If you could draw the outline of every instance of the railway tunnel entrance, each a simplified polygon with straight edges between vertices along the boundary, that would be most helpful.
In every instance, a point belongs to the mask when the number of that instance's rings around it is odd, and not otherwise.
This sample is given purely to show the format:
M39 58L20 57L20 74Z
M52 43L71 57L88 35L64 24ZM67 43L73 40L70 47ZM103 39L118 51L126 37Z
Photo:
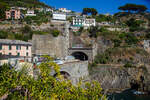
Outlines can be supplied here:
M78 59L82 61L87 61L88 59L88 57L85 53L81 52L76 52L72 53L72 57L73 56L76 58L74 59Z

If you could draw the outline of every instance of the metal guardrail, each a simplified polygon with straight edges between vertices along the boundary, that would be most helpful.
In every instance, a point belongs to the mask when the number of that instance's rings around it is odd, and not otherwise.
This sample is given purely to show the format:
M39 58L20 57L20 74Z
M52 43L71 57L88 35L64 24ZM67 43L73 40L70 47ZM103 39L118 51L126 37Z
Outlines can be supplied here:
M94 48L81 47L83 48L79 47L71 47L73 48L69 48L69 50L92 50Z

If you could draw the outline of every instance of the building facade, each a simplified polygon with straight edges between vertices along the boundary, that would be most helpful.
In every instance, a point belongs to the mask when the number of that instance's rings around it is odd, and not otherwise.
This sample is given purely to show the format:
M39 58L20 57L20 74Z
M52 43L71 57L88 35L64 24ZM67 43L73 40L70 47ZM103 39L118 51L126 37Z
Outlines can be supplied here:
M81 27L85 27L96 26L96 22L95 19L86 18L82 16L75 16L77 17L73 17L73 24L72 22L73 26Z
M31 43L18 40L12 40L4 39L0 39L0 55L12 56L21 57L31 57L32 55L31 50L32 44Z
M145 51L150 52L150 40L146 40L142 41L142 43L144 50L147 50Z
M85 19L84 23L84 27L96 26L96 22L95 19Z
M62 13L53 13L53 20L60 20L65 21L66 19L66 14Z
M26 16L36 16L36 13L35 15L34 10L28 10Z
M21 13L19 9L12 9L10 10L5 12L6 16L6 19L20 19L21 17Z
M71 11L72 10L68 10L65 8L59 8L59 11L67 13L70 13Z
M81 16L76 16L78 17L73 17L73 26L79 26L79 27L83 26L85 19L85 18Z

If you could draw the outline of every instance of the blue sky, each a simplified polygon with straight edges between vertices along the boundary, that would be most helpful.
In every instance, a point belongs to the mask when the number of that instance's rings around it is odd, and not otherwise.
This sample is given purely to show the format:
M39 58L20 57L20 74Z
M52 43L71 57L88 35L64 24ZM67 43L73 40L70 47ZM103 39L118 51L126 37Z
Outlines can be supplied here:
M108 13L112 14L118 12L118 7L123 5L127 3L131 3L140 4L147 6L149 9L150 12L150 0L39 0L51 6L58 8L62 8L62 7L78 12L82 12L82 9L86 7L92 8L96 8L97 9L99 13L104 13L102 14Z

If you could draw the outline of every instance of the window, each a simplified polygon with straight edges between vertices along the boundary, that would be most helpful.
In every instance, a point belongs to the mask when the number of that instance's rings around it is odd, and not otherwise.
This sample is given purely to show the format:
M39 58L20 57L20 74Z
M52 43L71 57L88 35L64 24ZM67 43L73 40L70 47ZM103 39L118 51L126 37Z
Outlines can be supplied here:
M2 45L0 43L0 50L2 50Z
M20 53L17 53L17 56L20 56Z
M26 46L26 50L30 49L28 48L30 47Z
M17 45L16 48L17 50L21 50L21 46Z
M11 56L11 53L9 53L9 56Z
M18 50L18 44L16 47L16 50Z
M11 45L9 45L9 50L11 50Z
M27 51L26 56L28 56L29 55Z

